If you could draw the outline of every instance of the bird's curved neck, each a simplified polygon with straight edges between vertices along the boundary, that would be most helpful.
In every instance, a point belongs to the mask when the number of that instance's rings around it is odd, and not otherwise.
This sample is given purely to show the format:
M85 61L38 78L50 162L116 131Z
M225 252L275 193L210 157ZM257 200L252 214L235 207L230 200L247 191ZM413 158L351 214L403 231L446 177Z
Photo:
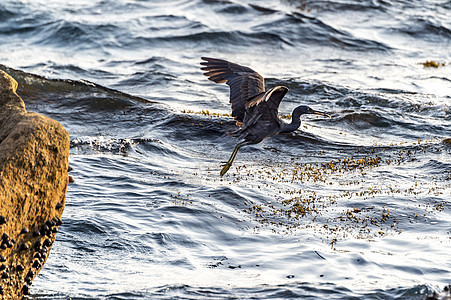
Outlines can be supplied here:
M292 132L296 130L300 127L301 122L299 116L292 116L292 118L291 123L285 124L282 126L281 133L287 133Z

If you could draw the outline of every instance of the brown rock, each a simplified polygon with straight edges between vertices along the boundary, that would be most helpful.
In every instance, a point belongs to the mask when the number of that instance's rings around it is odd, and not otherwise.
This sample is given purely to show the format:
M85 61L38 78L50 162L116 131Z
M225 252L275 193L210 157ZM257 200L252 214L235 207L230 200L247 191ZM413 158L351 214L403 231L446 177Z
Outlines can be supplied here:
M50 227L46 235L36 235L32 233L40 229L46 222L62 215L68 182L69 135L60 123L42 115L26 111L24 103L16 93L18 83L5 72L0 71L0 230L1 242L6 248L0 248L0 257L5 268L0 279L0 299L21 299L28 291L28 285L41 269L48 256L50 248L55 239L56 234ZM42 245L48 238L46 249L32 247L39 241ZM34 255L38 251L43 258L42 262L35 263ZM56 210L58 202L63 206ZM29 228L28 232L24 232L22 228Z

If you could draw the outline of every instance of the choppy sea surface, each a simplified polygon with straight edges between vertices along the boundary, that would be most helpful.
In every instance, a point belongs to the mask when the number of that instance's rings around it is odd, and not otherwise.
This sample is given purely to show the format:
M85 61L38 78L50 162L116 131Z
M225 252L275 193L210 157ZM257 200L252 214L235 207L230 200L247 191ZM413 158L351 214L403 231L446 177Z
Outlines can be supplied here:
M423 299L451 283L451 2L447 0L399 1L390 0L280 1L200 0L188 1L88 0L70 2L39 0L35 1L2 1L0 8L0 69L5 70L19 82L18 94L25 100L27 110L42 113L62 123L71 135L70 163L74 182L69 185L63 222L47 263L31 286L32 299L397 299ZM241 150L233 167L220 179L220 164L228 158L237 140L225 133L236 126L229 115L228 86L210 83L199 69L200 56L222 58L251 67L265 77L267 86L284 85L291 89L280 106L280 114L286 116L300 103L331 114L332 119L304 116L301 128L293 134L277 136Z

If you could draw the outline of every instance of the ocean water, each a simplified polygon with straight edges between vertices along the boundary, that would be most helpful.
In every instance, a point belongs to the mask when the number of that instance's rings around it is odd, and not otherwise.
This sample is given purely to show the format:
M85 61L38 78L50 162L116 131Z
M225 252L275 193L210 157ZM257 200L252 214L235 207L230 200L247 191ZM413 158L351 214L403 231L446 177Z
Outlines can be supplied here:
M28 110L38 112L60 121L71 135L70 163L74 180L69 186L61 227L47 263L32 284L31 299L423 299L451 283L451 95L451 3L446 0L400 1L389 0L281 1L208 0L180 1L97 0L64 2L39 0L35 1L2 1L0 8L0 69L8 71L19 83L18 93L24 100ZM219 178L220 164L228 159L237 140L225 133L235 128L228 101L229 87L209 82L199 69L201 56L222 58L251 67L265 77L267 87L283 85L291 89L280 105L280 115L286 116L301 103L331 114L331 119L304 115L301 128L292 134L275 136L259 144L243 148L226 176ZM439 67L427 67L426 61L435 61Z

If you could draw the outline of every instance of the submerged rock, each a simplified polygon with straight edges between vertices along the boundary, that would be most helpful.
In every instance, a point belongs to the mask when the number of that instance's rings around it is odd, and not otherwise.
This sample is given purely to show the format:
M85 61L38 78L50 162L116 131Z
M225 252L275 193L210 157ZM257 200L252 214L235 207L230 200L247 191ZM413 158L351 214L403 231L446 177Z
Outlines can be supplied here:
M48 256L50 248L55 239L56 232L49 228L44 235L33 234L49 221L58 220L60 222L51 222L55 228L61 224L61 216L63 212L68 181L69 135L60 123L42 115L26 111L23 100L16 94L17 82L5 72L0 71L0 234L1 238L0 253L2 264L5 270L1 273L0 284L0 299L19 299L30 292L28 286L43 266ZM42 259L36 264L34 256L37 252ZM43 247L32 247L37 244Z

